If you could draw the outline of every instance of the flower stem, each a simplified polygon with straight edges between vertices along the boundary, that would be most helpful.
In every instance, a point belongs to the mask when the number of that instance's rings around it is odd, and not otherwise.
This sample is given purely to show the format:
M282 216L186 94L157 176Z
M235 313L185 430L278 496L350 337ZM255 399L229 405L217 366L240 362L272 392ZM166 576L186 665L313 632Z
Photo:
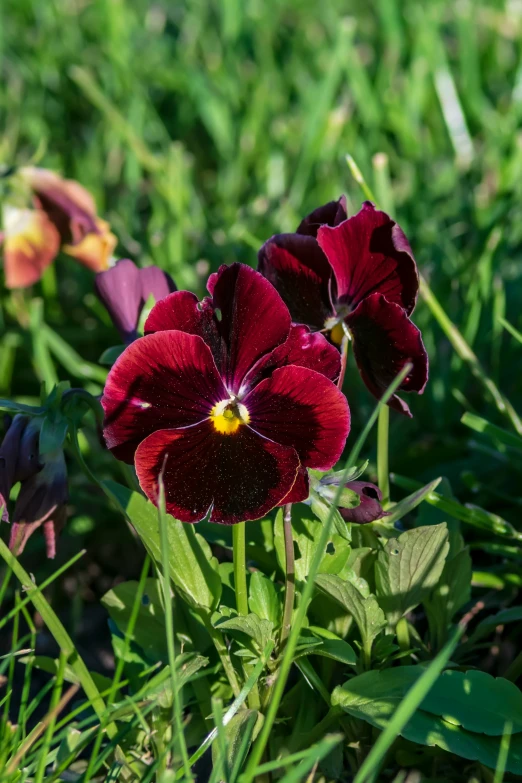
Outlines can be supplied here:
M294 546L292 534L292 523L291 514L292 504L290 503L284 506L283 522L285 553L285 571L286 575L285 586L285 598L283 618L280 639L280 646L283 648L290 631L294 606L295 590L295 575Z
M398 622L396 628L397 639L401 652L405 652L411 648L410 636L409 632L408 623L405 617L402 617ZM410 657L409 655L401 658L401 665L407 665L411 663Z
M241 522L233 526L233 554L234 578L237 610L239 615L248 615L248 601L246 571L246 542L245 523Z
M389 407L385 405L380 408L378 419L377 454L377 462L378 486L382 493L382 504L384 508L389 504L390 498L389 467Z
M348 347L350 338L345 326L345 333L342 339L341 346L341 367L339 377L337 383L338 389L342 391L343 384L346 370L348 353Z

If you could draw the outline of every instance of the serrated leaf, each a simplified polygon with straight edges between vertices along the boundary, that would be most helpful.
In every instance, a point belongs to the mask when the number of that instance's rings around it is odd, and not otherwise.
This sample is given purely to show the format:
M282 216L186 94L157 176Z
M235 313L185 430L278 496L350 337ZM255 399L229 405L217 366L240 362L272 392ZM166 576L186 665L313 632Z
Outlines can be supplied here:
M355 585L334 575L319 574L316 578L316 586L324 593L331 597L345 609L354 619L359 629L367 655L369 655L374 640L386 625L386 619L374 595L369 594L365 597Z
M375 566L376 591L379 602L385 613L391 627L394 628L402 617L422 602L440 578L449 548L447 526L443 523L436 526L430 526L408 530L395 539L390 539L378 554Z
M309 506L299 503L292 506L292 530L295 552L295 566L296 582L306 582L314 555L323 527L322 522L314 516ZM332 531L332 535L327 543L319 571L327 571L332 570L337 573L343 571L350 554L350 547L346 541ZM283 524L283 514L282 509L277 513L274 531L275 548L280 566L284 572L285 558ZM345 529L347 524L343 522Z
M261 654L267 643L273 636L273 623L268 620L259 618L256 614L252 613L245 616L238 616L218 621L213 623L215 628L226 632L230 635L243 634L250 638L254 643L257 652ZM242 636L239 636L240 641Z
M221 582L217 568L217 561L212 555L210 548L205 540L195 532L192 525L184 524L167 514L168 525L167 530L169 553L170 577L181 597L191 606L208 614L218 605L221 594ZM161 551L159 526L157 509L141 495L113 481L102 482L114 500L131 522L154 561L161 567Z
M262 619L270 621L275 628L279 626L281 619L281 603L275 587L274 583L259 571L254 571L250 577L249 594L249 607L252 612Z

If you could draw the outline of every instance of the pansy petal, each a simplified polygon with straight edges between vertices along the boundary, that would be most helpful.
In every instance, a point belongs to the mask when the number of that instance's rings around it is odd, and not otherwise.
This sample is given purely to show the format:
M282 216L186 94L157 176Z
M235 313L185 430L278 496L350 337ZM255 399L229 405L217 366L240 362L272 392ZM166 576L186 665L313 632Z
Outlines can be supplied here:
M359 213L335 227L324 226L319 229L317 237L318 243L326 255L334 273L337 284L337 297L341 302L354 307L366 297L374 293L383 294L388 300L402 306L410 315L415 306L418 289L418 272L409 243L399 226L385 213L376 209L371 202L365 202Z
M303 466L326 470L330 469L338 460L343 450L350 426L350 415L346 399L333 383L319 373L304 367L288 366L274 371L271 377L260 382L243 400L250 417L250 427L262 435L285 445L292 445L297 451Z
M210 521L225 524L234 524L242 521L259 519L277 505L291 490L299 468L299 460L295 450L264 439L244 425L234 435L220 435L209 420L192 427L174 430L161 430L149 436L138 448L136 454L136 470L141 487L152 502L157 503L158 477L163 469L167 511L183 522L196 522L204 518L210 510Z
M274 369L290 365L306 367L320 373L334 382L339 376L341 361L339 352L322 334L310 332L307 326L299 325L292 325L288 339L284 343L259 361L245 379L244 386L254 386L272 373Z
M258 270L277 290L290 310L293 321L305 324L316 329L322 329L326 319L334 313L330 298L330 286L332 271L324 254L313 237L296 234L281 234L273 237L262 246L258 254Z
M232 393L237 393L246 374L260 358L271 351L287 339L291 325L291 318L288 309L275 289L263 276L246 265L236 263L229 266L221 266L213 283L212 301L216 312L219 331L227 350L227 364L225 376L226 385Z
M129 342L136 337L136 330L142 305L141 283L139 269L130 259L123 259L111 268L96 275L94 284L96 292L108 311L114 324L120 333L125 342Z
M60 238L57 230L44 211L15 207L6 204L3 211L4 238L3 249L5 280L6 287L10 289L27 287L37 282L42 276L45 270L52 262L59 252Z
M370 482L360 481L353 481L346 484L347 488L357 493L360 498L360 505L354 508L339 508L339 512L345 521L352 522L359 524L365 524L382 518L389 515L389 512L384 511L381 504L382 498L382 493L378 487Z
M146 336L133 342L116 361L108 376L102 401L105 413L104 434L107 445L119 459L132 463L135 450L139 443L156 430L168 427L182 427L192 425L208 417L213 406L228 397L209 349L200 337L177 331L166 331Z
M306 500L309 496L309 477L307 469L301 467L298 472L294 485L288 494L278 505L281 506L291 503L297 503Z
M155 265L139 268L139 276L141 284L141 291L143 303L146 303L148 298L152 295L157 303L171 293L176 291L177 287L170 275Z
M335 226L347 219L347 211L346 198L343 194L337 201L332 201L316 209L303 219L297 229L298 234L317 237L318 228L322 225Z
M110 259L117 244L117 239L115 235L111 233L109 223L98 218L95 220L96 231L86 234L77 244L63 244L63 252L79 261L85 266L95 272L99 272L108 269Z
M199 302L197 297L192 293L187 291L177 291L158 301L151 311L145 323L144 332L148 334L168 330L176 330L200 336L210 348L219 369L224 369L223 365L225 352L223 342L219 333L217 322L211 300L206 298Z
M386 298L380 294L373 294L362 301L353 313L345 319L353 338L353 345L355 358L365 384L375 397L380 398L384 392L406 364L411 361L413 369L399 388L405 391L414 391L422 394L428 378L428 359L419 330L408 317L405 311L396 304L388 302ZM394 409L411 416L408 405L395 395L387 403Z

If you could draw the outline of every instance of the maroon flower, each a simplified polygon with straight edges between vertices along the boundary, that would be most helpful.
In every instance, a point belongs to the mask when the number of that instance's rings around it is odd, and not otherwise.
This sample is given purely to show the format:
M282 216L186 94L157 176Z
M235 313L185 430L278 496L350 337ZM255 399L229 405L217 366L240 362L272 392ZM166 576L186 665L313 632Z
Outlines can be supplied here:
M316 210L303 220L295 234L276 235L266 242L259 252L259 270L279 291L295 321L328 334L333 343L340 344L346 328L353 341L354 355L363 380L373 395L379 399L406 363L411 362L413 368L399 388L405 391L422 392L427 381L428 361L420 332L409 318L415 306L418 289L418 273L411 249L403 232L395 222L369 202L365 202L357 215L347 219L344 197ZM389 401L390 406L410 416L408 405L395 395Z
M129 259L122 259L106 271L99 272L95 279L95 290L109 313L114 324L120 333L125 343L131 343L137 336L137 328L142 310L150 295L158 301L177 289L170 275L155 266L140 268Z
M145 325L146 336L132 343L117 360L109 374L102 401L106 416L104 433L107 445L119 459L134 463L141 486L149 498L157 503L157 481L162 469L168 511L184 522L198 522L210 512L210 521L228 524L260 518L278 504L306 499L308 492L307 466L328 470L340 457L349 429L349 410L345 399L332 382L340 371L339 353L321 336L292 325L290 314L277 292L262 276L245 265L235 264L211 276L207 287L211 295L200 302L189 291L175 292L155 305Z
M389 515L389 512L384 511L381 504L382 498L382 493L378 487L370 482L358 481L346 482L346 488L356 492L360 498L360 505L354 508L340 508L339 511L341 515L346 521L360 524L364 524L375 521Z

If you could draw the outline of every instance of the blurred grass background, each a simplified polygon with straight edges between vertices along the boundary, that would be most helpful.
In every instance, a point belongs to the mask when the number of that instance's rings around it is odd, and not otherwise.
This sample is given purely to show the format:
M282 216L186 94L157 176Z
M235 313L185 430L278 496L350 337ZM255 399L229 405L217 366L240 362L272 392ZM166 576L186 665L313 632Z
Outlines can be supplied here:
M118 255L167 268L179 285L202 293L207 271L236 260L255 265L257 247L273 233L294 229L302 216L320 204L347 192L351 213L357 210L363 198L345 163L345 154L352 154L381 204L397 218L408 236L421 269L446 310L513 405L521 410L521 349L498 321L503 316L520 328L522 237L522 3L518 0L458 1L354 0L188 0L173 3L132 0L5 0L0 7L0 163L13 166L33 159L79 181L94 193L101 215L109 219L119 239ZM424 396L410 400L414 421L392 414L391 469L423 481L444 473L461 499L473 499L515 521L519 511L508 497L515 494L520 459L491 450L459 422L465 409L478 412L505 426L466 366L460 362L422 301L413 318L422 329L431 360L431 380ZM85 368L73 351L93 362L118 339L93 295L91 274L62 257L36 288L30 306L32 330L24 331L14 316L18 303L5 290L1 297L0 394L35 396L42 368L35 359L35 342L44 320L64 341L47 371L99 392L103 376ZM70 531L103 531L105 522L84 500L91 494L82 477L72 481L73 521ZM346 383L356 435L374 405L352 366ZM91 444L91 459L107 464L97 444Z

